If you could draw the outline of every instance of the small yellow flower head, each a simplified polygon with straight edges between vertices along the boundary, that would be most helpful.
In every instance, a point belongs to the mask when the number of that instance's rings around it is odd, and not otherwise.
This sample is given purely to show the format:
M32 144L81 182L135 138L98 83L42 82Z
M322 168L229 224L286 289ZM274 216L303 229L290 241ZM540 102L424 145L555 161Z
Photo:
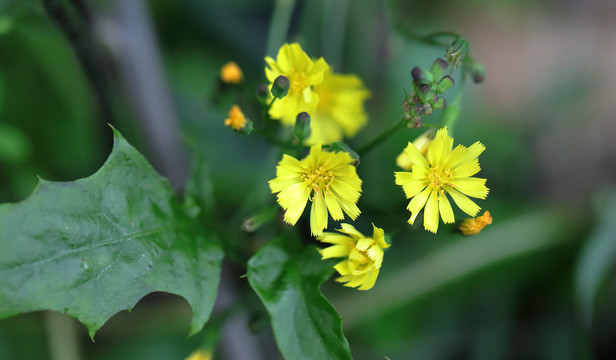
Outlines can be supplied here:
M434 138L434 129L430 129L413 141L413 145L419 150L421 154L425 156L429 145ZM404 170L411 170L413 163L404 150L396 158L396 165Z
M489 211L485 211L483 215L475 218L469 219L463 221L459 228L461 232L465 235L474 235L479 233L482 229L488 225L492 224L492 218Z
M411 200L407 208L412 213L409 223L413 224L418 214L425 206L424 219L424 229L436 233L439 223L439 213L444 223L453 223L455 220L452 208L446 194L450 196L461 210L471 216L476 216L480 209L469 197L485 199L489 191L485 185L486 179L471 177L481 170L477 157L486 149L479 141L467 148L461 145L452 150L453 140L447 133L446 126L438 131L434 140L429 144L427 152L424 156L415 145L410 142L404 151L408 157L413 163L411 172L395 172L396 184L401 185L407 197Z
M310 145L316 143L329 144L341 140L345 137L349 138L354 136L367 123L367 115L364 108L364 103L371 93L365 88L360 78L355 75L348 75L336 74L328 70L325 75L322 83L314 86L314 93L318 96L319 100L314 114L312 114L311 135L305 142Z
M279 76L284 76L288 79L290 84L288 93L284 98L274 100L268 114L273 118L280 119L284 124L293 125L298 113L305 112L312 114L316 108L319 98L313 91L313 86L319 84L323 81L324 74L329 67L322 57L313 62L301 48L299 44L294 43L292 44L284 44L279 50L276 60L270 57L266 57L265 60L268 66L264 69L269 83L270 90L275 79Z
M284 221L294 226L303 212L308 201L312 202L310 218L311 232L313 236L319 236L328 225L328 212L336 220L342 220L345 212L354 221L361 212L356 205L361 193L362 180L358 177L355 166L349 165L354 161L346 151L337 153L322 151L320 143L311 147L309 155L300 161L291 156L284 154L276 169L276 177L268 182L272 193L278 193L277 198L279 205L285 210Z
M345 259L333 267L342 275L335 280L349 287L359 287L358 290L368 290L372 288L378 276L383 259L383 249L391 246L385 242L383 230L373 225L373 238L366 237L349 224L343 223L341 225L340 234L327 232L318 237L320 241L333 244L325 249L319 250L323 259L344 257Z
M212 353L206 350L200 349L202 350L197 350L192 353L186 360L211 360L212 358Z
M235 62L230 61L224 65L221 69L220 75L221 79L224 83L235 84L240 83L243 79L243 72Z
M247 125L247 120L240 108L236 105L233 105L230 110L228 114L228 118L226 118L224 124L229 127L236 131L240 131Z

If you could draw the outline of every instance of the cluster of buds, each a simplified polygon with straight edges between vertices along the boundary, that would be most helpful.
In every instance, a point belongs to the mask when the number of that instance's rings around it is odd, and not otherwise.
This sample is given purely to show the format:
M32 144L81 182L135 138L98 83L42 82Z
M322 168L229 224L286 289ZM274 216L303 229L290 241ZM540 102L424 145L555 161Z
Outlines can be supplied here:
M414 67L411 72L413 78L412 87L412 91L403 102L402 105L406 119L410 121L409 126L420 127L423 115L430 116L434 110L438 110L446 108L446 102L444 97L440 96L454 85L454 79L449 75L445 73L449 66L448 62L444 59L438 57L433 63L429 71L424 70L420 67Z

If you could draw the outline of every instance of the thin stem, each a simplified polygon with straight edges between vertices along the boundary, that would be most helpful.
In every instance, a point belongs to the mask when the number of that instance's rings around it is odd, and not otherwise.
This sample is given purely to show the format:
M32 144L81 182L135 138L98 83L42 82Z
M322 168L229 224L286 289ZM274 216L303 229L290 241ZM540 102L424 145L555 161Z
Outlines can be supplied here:
M292 13L295 6L296 0L275 0L274 10L270 26L266 50L266 54L273 55L278 47L280 47L286 40Z
M360 148L357 152L361 157L382 143L394 134L399 130L407 126L408 120L403 116L400 121L386 130L376 137Z
M50 311L45 311L45 320L48 337L50 353L50 359L55 360L80 360L80 355L79 346L77 336L77 329L75 325L75 320L66 315Z

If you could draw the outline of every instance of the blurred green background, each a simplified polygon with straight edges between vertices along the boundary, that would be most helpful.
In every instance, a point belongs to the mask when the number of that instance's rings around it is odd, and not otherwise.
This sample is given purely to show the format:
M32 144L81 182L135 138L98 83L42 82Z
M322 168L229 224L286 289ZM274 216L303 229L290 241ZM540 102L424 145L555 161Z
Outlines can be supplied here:
M343 325L355 359L616 359L616 157L616 72L615 67L616 3L608 0L566 1L392 1L348 0L280 1L223 0L5 1L0 1L0 201L17 202L31 194L39 177L60 182L85 177L98 170L111 149L112 135L107 122L118 128L180 192L187 177L190 148L200 154L209 165L219 218L227 221L229 241L242 241L241 221L274 200L265 182L273 177L280 152L255 135L240 136L222 125L231 104L238 101L249 117L259 117L253 96L257 83L265 81L263 56L273 56L283 41L298 41L310 56L323 56L337 72L358 74L373 94L367 105L369 124L349 145L357 147L400 119L404 88L409 88L412 66L427 66L446 49L416 42L409 34L423 35L437 31L454 31L469 40L472 56L485 65L487 78L480 86L467 82L463 90L461 117L455 132L455 142L467 145L479 140L488 147L479 160L491 194L479 206L490 211L495 223L475 237L463 237L451 226L442 226L437 237L409 224L403 192L394 184L395 156L422 131L408 128L362 159L358 172L364 182L357 228L369 232L371 222L385 229L392 242L375 288L363 293L329 281L322 290L344 318ZM54 350L54 333L76 333L68 344L84 359L184 359L198 346L220 336L215 359L236 359L230 344L241 347L244 340L256 346L245 359L279 358L264 314L235 265L222 280L235 284L233 297L243 298L244 313L220 328L215 320L204 332L187 340L191 310L182 298L154 293L140 302L133 312L116 314L91 343L84 326L55 313L25 314L0 321L0 359L69 359ZM230 59L238 63L247 77L241 87L220 92L218 81L219 68Z

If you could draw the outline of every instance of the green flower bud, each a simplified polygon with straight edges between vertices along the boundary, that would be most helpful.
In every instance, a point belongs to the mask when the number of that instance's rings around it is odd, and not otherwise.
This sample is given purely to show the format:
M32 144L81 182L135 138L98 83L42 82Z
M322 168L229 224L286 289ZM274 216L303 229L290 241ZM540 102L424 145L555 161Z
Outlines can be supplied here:
M345 152L349 153L349 154L353 160L352 165L357 166L359 165L360 161L360 156L348 145L342 142L335 142L329 146L329 151L336 152Z
M440 78L447 69L448 65L448 64L445 60L441 58L437 58L433 63L430 69L430 72L433 76L436 79Z
M446 52L445 59L449 65L455 67L455 68L459 67L461 63L467 55L469 51L469 42L463 38L459 37L461 38L457 38L447 50Z
M273 85L271 89L271 92L274 97L278 99L282 99L283 98L288 94L290 83L288 78L282 75L280 75L274 80Z
M242 230L246 232L251 232L255 231L264 225L274 220L276 217L278 210L277 206L273 206L262 209L257 212L253 214L247 219L244 220L241 226Z
M414 80L417 84L425 84L430 85L433 81L433 77L431 73L417 66L412 69L411 74Z
M310 134L310 127L311 119L310 115L306 112L302 112L297 115L293 131L294 136L302 140L307 138Z
M446 106L446 101L444 97L438 97L437 101L433 102L432 107L433 109L437 110L444 109Z
M475 62L474 62L472 67L471 68L471 75L474 83L480 83L484 81L485 77L485 70L482 64Z
M261 104L265 104L267 100L269 92L268 87L266 84L259 84L256 89L256 95L257 99Z
M443 93L449 89L454 85L454 79L450 76L447 75L440 80L437 85L437 93Z
M246 123L244 127L240 130L238 132L245 135L250 135L254 128L253 122L251 120L247 119L246 118Z

